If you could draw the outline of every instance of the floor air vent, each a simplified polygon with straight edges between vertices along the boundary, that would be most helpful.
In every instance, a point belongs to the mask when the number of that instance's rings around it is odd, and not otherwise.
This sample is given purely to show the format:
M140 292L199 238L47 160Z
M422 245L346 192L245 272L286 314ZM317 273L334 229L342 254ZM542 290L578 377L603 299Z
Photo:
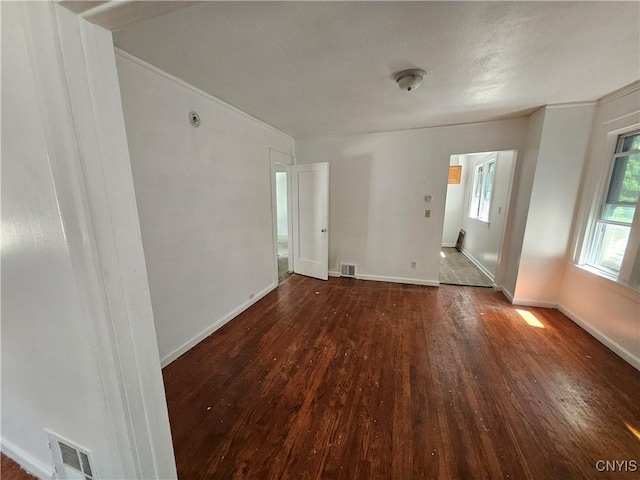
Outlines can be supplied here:
M356 274L356 265L354 264L350 264L342 263L341 266L341 276L344 277L355 278Z
M56 474L56 479L65 479L94 480L95 476L92 470L89 455L89 451L78 446L48 431L49 445L53 457Z

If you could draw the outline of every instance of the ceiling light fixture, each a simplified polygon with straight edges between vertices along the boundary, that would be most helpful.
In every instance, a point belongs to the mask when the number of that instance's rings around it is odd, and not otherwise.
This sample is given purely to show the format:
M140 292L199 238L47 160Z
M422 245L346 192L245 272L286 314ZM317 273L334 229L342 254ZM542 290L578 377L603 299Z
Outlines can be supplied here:
M399 72L395 74L395 80L398 84L399 88L406 91L411 91L417 89L420 85L426 73L423 69L407 69Z

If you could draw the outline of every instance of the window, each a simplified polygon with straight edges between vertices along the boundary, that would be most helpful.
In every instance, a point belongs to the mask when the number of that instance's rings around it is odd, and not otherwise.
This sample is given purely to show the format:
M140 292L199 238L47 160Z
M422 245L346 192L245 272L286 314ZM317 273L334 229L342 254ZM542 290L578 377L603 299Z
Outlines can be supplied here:
M639 286L640 269L638 265L638 242L629 240L638 236L640 225L640 216L636 214L640 189L640 131L619 135L612 159L609 181L599 206L591 236L586 263L608 276L635 286Z
M469 207L469 217L488 222L492 194L495 175L496 164L495 157L491 157L489 160L481 161L475 164L471 196Z

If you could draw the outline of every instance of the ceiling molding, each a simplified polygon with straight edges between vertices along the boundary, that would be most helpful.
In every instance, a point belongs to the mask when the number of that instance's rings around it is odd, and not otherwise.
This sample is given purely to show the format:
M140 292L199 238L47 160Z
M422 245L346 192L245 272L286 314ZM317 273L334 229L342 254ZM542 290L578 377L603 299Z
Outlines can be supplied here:
M598 100L602 103L607 103L622 97L640 90L640 80L639 80L608 94Z
M109 30L114 31L129 25L158 17L190 6L197 2L188 0L166 1L145 1L121 0L97 1L99 2L63 0L59 4L72 11L88 21Z

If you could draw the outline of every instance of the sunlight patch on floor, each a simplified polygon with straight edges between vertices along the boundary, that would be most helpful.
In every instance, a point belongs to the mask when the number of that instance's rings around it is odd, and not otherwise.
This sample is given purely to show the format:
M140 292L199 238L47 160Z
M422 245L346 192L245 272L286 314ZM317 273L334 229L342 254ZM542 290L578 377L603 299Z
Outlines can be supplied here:
M520 309L515 309L518 313L526 322L530 326L538 328L546 328L542 323L532 312Z
M631 433L632 433L636 436L639 441L640 439L640 431L636 429L632 426L626 423L625 424Z

